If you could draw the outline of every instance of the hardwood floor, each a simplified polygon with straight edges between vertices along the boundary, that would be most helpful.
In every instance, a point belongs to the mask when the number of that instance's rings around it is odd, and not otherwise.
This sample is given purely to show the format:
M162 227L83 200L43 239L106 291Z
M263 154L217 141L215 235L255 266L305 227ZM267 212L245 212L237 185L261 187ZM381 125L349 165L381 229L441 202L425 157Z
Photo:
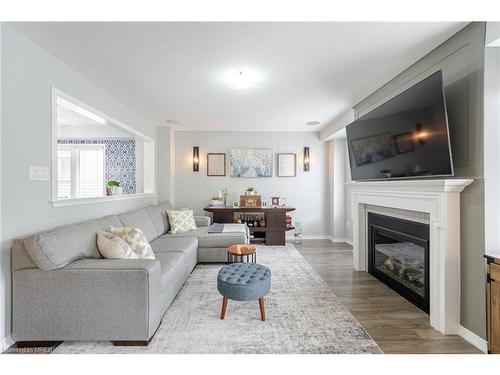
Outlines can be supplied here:
M385 353L482 353L477 349L457 335L444 335L430 327L428 315L366 272L357 272L352 269L352 247L345 243L333 243L328 240L304 240L302 245L294 245L328 285L376 342Z

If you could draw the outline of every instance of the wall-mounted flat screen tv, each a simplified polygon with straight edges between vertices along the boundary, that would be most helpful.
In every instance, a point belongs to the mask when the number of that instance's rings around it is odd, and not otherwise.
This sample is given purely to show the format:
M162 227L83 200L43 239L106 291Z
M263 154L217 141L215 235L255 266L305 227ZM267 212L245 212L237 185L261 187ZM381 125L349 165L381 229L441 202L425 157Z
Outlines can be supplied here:
M454 172L450 144L446 107L443 86L442 72L438 71L355 121L346 127L351 175L352 180L369 180L403 178L421 178L439 176L452 176Z

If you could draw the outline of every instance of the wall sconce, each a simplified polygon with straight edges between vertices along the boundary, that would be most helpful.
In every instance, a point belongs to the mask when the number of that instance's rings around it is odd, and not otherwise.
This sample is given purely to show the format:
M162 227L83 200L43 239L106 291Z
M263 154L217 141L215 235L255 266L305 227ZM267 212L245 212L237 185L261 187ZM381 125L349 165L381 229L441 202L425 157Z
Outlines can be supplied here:
M194 146L193 149L193 172L199 172L199 148L198 146Z
M304 157L303 161L304 167L304 171L308 172L309 170L310 172L310 148L308 147L304 147Z

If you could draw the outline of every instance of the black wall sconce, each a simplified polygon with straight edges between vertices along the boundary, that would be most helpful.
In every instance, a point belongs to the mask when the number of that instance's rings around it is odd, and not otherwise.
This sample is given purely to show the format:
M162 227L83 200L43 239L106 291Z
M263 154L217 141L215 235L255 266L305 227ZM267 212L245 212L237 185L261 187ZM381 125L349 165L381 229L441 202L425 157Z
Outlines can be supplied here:
M303 161L304 167L304 171L308 172L309 170L310 172L310 148L308 147L304 147L304 157Z
M199 172L199 148L198 146L194 146L193 149L193 172Z

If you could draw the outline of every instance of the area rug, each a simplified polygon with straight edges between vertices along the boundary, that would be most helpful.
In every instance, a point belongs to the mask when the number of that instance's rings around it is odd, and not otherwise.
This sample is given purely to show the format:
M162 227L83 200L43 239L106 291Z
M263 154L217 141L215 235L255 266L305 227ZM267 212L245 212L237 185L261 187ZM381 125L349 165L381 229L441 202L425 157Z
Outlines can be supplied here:
M164 316L162 324L148 347L113 347L110 342L63 342L53 353L293 353L382 353L378 346L292 244L281 247L258 246L257 251L257 262L271 268L272 276L272 288L266 299L266 321L260 321L258 301L241 302L229 301L225 321L219 318L222 298L216 287L216 276L222 264L201 264L196 267Z

